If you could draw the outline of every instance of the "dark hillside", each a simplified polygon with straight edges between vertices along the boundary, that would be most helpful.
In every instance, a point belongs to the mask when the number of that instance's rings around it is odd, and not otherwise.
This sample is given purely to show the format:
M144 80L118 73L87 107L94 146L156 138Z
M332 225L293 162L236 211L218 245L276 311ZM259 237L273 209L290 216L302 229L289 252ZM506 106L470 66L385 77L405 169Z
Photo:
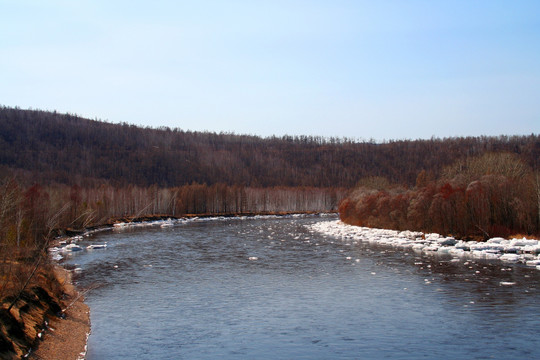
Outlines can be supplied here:
M414 185L418 173L424 169L437 176L443 168L459 159L499 150L516 153L533 167L540 154L540 137L536 135L505 137L476 137L387 142L381 144L315 137L282 137L262 138L253 136L194 132L165 128L143 128L125 124L115 124L81 118L71 114L1 107L0 112L0 169L19 173L32 182L94 185L104 181L119 185L133 184L140 186L156 185L166 187L195 183L239 185L260 187L281 186L353 187L361 178L377 176L387 178L390 182L409 186Z

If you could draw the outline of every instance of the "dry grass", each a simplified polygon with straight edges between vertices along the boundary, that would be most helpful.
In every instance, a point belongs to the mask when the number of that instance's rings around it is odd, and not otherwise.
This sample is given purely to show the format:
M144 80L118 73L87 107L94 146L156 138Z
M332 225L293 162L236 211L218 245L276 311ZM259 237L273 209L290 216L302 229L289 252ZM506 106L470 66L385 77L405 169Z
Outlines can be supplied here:
M510 239L520 239L524 238L532 240L540 240L540 237L535 235L530 235L518 233L517 234L513 234L508 237Z

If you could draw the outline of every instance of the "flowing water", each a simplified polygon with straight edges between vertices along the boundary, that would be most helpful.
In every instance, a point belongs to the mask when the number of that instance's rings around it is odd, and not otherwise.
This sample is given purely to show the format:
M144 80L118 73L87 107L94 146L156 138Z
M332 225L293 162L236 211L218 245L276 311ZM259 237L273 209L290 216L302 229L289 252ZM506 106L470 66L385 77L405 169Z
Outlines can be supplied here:
M507 266L500 262L456 261L449 258L427 257L410 252L365 244L347 244L335 237L320 234L310 229L309 225L321 221L336 221L332 218L306 217L194 221L172 227L107 233L92 236L79 243L84 245L108 243L106 248L75 252L64 260L66 265L79 268L76 280L82 288L93 288L85 298L91 309L92 332L89 338L87 359L436 359L540 359L540 271L520 265Z

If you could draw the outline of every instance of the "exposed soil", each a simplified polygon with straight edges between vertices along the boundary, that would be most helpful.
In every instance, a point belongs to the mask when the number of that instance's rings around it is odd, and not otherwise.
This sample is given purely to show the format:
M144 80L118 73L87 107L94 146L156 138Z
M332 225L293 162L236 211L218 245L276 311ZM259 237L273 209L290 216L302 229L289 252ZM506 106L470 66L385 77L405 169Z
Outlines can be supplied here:
M31 353L30 358L33 359L83 359L86 353L86 344L88 335L90 331L89 307L83 302L84 298L77 292L71 281L71 274L63 268L57 267L54 272L62 286L63 285L65 294L63 318L57 317L51 319L48 328L43 335L43 341L40 341L36 350Z
M39 280L37 284L30 287L19 297L12 308L8 310L9 302L6 302L0 306L0 359L19 359L28 357L35 359L83 359L85 354L87 335L90 331L89 310L72 284L69 272L61 267L54 267L54 277L38 274Z

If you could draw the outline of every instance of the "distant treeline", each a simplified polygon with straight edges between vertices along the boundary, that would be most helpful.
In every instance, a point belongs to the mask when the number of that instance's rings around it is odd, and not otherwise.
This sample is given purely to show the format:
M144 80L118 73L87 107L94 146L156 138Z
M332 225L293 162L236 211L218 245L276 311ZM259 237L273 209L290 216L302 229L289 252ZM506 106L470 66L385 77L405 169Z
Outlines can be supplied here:
M459 237L480 239L498 236L506 237L517 234L530 235L540 235L540 175L538 167L534 168L528 164L515 153L491 153L458 161L444 169L439 178L435 179L424 170L417 175L416 187L406 188L389 184L385 179L374 179L364 182L352 192L340 205L339 211L342 220L351 224L370 227L404 230L417 230L453 235Z
M256 136L187 131L165 128L153 129L86 119L74 115L43 111L0 107L0 171L5 174L16 174L19 180L44 184L57 183L87 187L101 184L170 187L175 187L194 183L211 185L215 184L238 185L250 187L298 186L321 187L354 187L359 180L370 177L382 177L395 184L414 186L417 175L422 169L437 178L445 167L457 161L489 152L505 151L516 154L526 165L535 166L540 154L540 135L523 136L475 137L405 141L404 140L381 143L352 141L348 139L301 136L289 136L262 138Z
M115 218L130 216L146 216L159 215L179 217L186 215L279 213L336 211L339 201L345 196L345 190L301 187L293 188L278 187L268 188L254 188L221 184L208 185L194 184L173 188L145 187L129 186L120 188L105 184L95 188L83 188L77 185L56 185L46 186L34 185L24 188L14 178L0 182L0 248L41 247L52 232L59 228L70 228L79 229L113 222Z

